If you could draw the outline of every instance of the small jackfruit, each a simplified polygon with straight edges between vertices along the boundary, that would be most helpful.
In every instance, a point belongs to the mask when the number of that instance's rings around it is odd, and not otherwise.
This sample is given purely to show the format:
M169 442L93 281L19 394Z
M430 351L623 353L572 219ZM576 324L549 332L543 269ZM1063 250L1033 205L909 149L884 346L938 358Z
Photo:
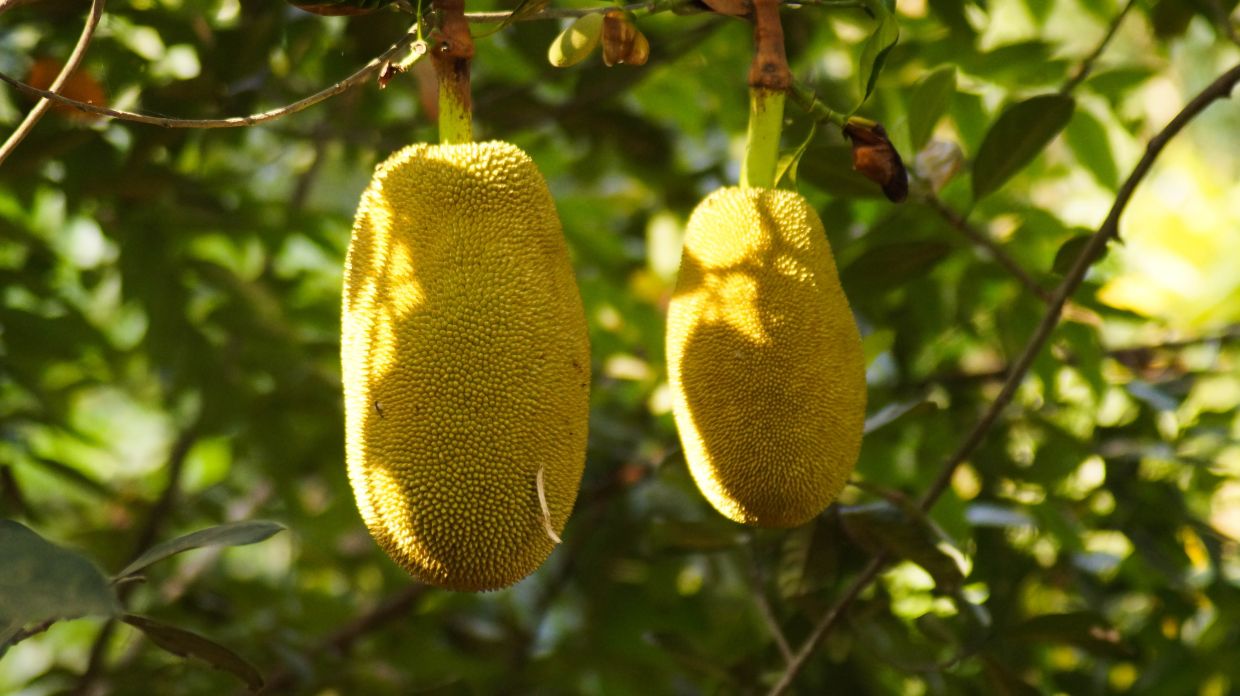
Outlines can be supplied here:
M344 271L342 345L348 475L361 515L377 543L416 579L455 590L489 590L511 585L535 570L548 556L573 507L584 464L588 416L589 350L586 320L556 210L545 182L528 155L509 143L493 142L449 145L411 145L381 163L359 204Z
M675 419L690 471L703 494L720 513L735 521L769 527L797 527L819 514L839 495L855 465L863 432L866 396L865 366L859 333L842 289L821 220L802 196L790 191L755 188L724 188L699 203L688 222L678 280L669 307L666 348Z

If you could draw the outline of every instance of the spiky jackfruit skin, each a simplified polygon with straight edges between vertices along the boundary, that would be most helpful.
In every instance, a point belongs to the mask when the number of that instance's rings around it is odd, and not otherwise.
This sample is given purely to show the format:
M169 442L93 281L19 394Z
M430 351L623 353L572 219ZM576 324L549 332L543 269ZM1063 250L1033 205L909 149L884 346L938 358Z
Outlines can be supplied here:
M573 508L584 464L588 416L589 348L585 315L555 207L542 176L527 155L512 144L494 142L453 145L412 145L397 152L379 166L359 205L344 271L342 349L348 474L361 515L377 543L417 580L456 590L489 590L511 585L536 569L553 549L536 487L541 468L551 527L559 534Z
M839 495L856 463L863 429L866 395L865 366L859 333L839 281L833 257L819 217L804 198L792 191L725 187L699 203L688 222L678 280L669 307L666 348L675 419L691 474L707 499L723 515L738 522L769 527L797 527L819 514Z

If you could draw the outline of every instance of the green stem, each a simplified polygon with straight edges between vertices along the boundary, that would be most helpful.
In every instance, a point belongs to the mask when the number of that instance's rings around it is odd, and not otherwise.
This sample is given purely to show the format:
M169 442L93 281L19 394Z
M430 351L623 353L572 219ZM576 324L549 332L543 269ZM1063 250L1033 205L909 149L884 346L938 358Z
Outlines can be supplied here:
M831 123L842 129L845 125L848 119L846 115L831 109L817 97L813 90L804 83L798 80L793 80L789 91L794 100L813 118L820 123L825 122Z
M472 104L470 88L470 63L474 53L474 46L464 14L464 0L433 0L433 6L441 13L441 25L433 35L432 60L438 77L439 93L439 132L441 144L456 144L467 143L473 141L472 122Z
M750 109L745 156L740 174L740 186L744 188L774 188L782 128L784 107L786 96L784 92L754 86L750 91Z
M460 98L456 88L458 84L455 80L441 80L439 94L439 115L438 119L439 131L439 140L441 144L459 144L472 142L473 138L472 125L472 112L471 105Z

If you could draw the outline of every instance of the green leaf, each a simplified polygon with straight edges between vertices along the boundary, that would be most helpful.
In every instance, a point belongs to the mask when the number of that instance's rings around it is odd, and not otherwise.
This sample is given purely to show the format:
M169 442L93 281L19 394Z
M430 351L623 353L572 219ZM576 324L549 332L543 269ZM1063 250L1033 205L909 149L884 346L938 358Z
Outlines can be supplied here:
M923 414L933 412L938 409L933 402L923 399L913 399L905 401L899 401L888 403L876 412L866 418L864 426L864 433L868 434L911 413Z
M1070 238L1061 245L1056 253L1053 263L1052 269L1056 274L1066 275L1079 256L1084 250L1092 236L1089 232Z
M781 543L775 571L775 582L780 596L784 598L798 597L816 592L830 585L835 579L838 571L839 539L840 531L838 515L821 515L812 522L787 531Z
M817 123L812 121L806 137L796 149L781 156L776 167L775 184L778 188L784 180L790 185L785 188L796 189L798 168L803 157L817 134Z
M868 0L867 7L878 21L873 33L863 43L859 73L860 84L862 92L861 105L867 100L872 92L887 56L899 38L899 28L895 16L885 3L874 0Z
M852 199L877 198L883 195L880 189L858 172L852 168L852 159L851 146L846 144L825 145L820 143L811 147L803 157L798 167L798 180L836 197Z
M22 626L51 620L68 619L91 615L112 616L119 610L115 596L105 577L87 557L49 542L27 527L13 520L0 520L0 606L0 645L4 644Z
M944 535L919 511L902 509L886 501L878 503L840 507L841 518L845 531L860 545L874 552L885 552L917 564L927 571L934 579L938 588L945 593L953 593L962 585L964 576L955 559L938 546L945 541Z
M913 90L908 104L910 138L913 152L920 151L931 136L938 122L947 109L956 90L956 71L954 66L945 66L931 73L922 79Z
M244 521L220 525L195 532L155 545L142 554L124 569L116 575L117 579L128 577L154 563L184 551L209 546L239 546L260 542L283 530L283 525L268 521Z
M1088 110L1080 109L1075 112L1065 131L1066 140L1078 159L1100 185L1112 191L1118 189L1119 179L1119 171L1114 159L1107 128Z
M1009 106L1000 116L987 133L979 150L973 169L973 197L978 200L1002 187L1010 178L1030 163L1068 123L1074 110L1074 100L1066 96L1055 94L1037 96Z
M879 245L869 249L841 270L841 279L845 287L867 292L882 291L905 284L914 278L927 272L947 257L952 247L944 243L926 240L916 240Z
M151 641L164 650L182 657L196 657L219 669L229 672L245 683L252 691L257 692L263 685L262 676L254 666L230 649L195 633L142 616L131 614L123 614L121 620L143 632Z

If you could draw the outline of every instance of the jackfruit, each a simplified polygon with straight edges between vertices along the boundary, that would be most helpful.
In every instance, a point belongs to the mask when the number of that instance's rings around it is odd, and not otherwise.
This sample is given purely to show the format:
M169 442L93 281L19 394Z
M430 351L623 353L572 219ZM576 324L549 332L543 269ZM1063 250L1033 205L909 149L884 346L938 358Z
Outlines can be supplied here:
M416 579L450 589L478 591L506 587L534 571L549 555L574 505L585 457L590 370L586 320L554 202L533 161L513 144L408 145L380 165L359 203L344 271L342 345L348 475L361 515L377 543Z
M698 205L688 222L678 279L669 306L666 347L674 416L690 471L703 494L720 513L734 521L768 527L797 527L821 513L840 493L855 465L862 437L866 397L865 366L859 333L842 289L821 220L803 197L792 191L736 187L717 190Z

